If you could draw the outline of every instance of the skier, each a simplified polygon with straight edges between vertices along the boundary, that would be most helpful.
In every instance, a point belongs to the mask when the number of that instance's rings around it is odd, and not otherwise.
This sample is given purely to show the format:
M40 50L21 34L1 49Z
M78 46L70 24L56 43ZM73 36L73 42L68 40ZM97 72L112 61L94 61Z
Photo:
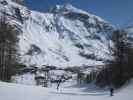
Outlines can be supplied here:
M63 74L59 80L58 79L57 86L57 91L59 89L60 83L64 80L61 80L65 77L64 76Z
M111 87L110 90L110 96L113 96L114 94L114 88Z

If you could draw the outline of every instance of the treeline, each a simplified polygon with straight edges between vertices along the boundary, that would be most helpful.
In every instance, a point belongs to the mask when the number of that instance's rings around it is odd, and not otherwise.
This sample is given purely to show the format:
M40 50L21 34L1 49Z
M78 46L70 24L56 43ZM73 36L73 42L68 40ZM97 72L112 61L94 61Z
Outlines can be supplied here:
M14 27L11 25L10 25L5 16L2 16L0 19L0 80L5 81L10 81L12 75L16 74L18 68L17 67L17 57L18 59L17 54L17 47L18 37L17 39L18 32L15 27Z
M99 73L96 78L96 83L97 85L102 87L107 86L109 86L117 88L121 87L123 85L133 77L133 47L132 42L128 40L128 36L127 38L128 33L122 30L117 30L115 31L114 31L112 36L113 44L114 45L112 49L111 47L111 50L113 58L111 61L106 63L106 67L103 68Z

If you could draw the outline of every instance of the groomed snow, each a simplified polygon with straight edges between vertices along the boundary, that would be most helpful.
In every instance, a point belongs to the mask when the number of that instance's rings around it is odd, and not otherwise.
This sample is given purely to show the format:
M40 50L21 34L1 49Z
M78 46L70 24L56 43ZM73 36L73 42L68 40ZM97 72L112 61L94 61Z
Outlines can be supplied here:
M65 86L64 88L63 85L59 91L58 91L54 88L48 88L32 86L19 85L15 84L9 83L0 82L0 100L133 100L133 94L132 96L133 90L133 82L119 90L115 91L115 93L113 97L111 97L109 96L109 92L107 90L103 91L103 90L98 91L95 89L93 89L93 92L90 88L90 90L83 91L82 92L83 88L80 88L73 85L69 86ZM71 85L69 84L67 83L67 85ZM90 86L91 87L92 89L92 86Z

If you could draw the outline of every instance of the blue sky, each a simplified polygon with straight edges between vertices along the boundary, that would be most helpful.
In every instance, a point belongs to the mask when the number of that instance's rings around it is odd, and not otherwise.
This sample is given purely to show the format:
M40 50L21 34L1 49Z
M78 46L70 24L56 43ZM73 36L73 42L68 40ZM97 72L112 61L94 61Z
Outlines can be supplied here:
M31 9L40 11L44 12L48 10L48 8L57 4L60 4L69 3L79 8L87 11L101 17L106 20L119 27L121 27L127 24L133 24L133 0L27 0L26 2L27 6Z

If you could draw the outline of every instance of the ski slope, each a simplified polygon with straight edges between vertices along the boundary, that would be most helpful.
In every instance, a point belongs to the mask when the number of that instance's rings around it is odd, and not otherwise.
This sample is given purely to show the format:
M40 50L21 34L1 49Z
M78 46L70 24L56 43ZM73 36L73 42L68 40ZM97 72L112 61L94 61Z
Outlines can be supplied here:
M56 89L57 88L46 88L34 86L28 86L15 84L9 83L0 82L0 100L133 100L133 94L132 96L133 90L133 83L131 83L128 85L124 87L120 90L115 91L115 93L113 97L111 97L109 96L109 92L106 90L101 90L99 91L95 89L93 89L93 93L92 91L88 89L87 91L81 91L84 89L82 88L72 86L62 87L61 88L58 92ZM68 86L68 83L67 84ZM94 91L95 90L95 93Z

